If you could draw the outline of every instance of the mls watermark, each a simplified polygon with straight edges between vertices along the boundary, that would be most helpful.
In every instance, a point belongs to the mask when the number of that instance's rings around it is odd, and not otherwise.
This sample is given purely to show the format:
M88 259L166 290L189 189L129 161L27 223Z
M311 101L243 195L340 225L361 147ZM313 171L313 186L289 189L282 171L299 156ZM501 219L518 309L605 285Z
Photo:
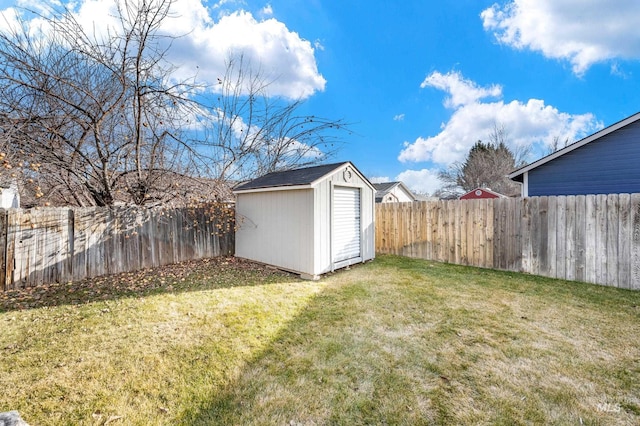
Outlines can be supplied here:
M622 411L621 405L618 403L614 403L604 402L602 403L598 403L596 404L596 408L598 412L613 413L618 413Z

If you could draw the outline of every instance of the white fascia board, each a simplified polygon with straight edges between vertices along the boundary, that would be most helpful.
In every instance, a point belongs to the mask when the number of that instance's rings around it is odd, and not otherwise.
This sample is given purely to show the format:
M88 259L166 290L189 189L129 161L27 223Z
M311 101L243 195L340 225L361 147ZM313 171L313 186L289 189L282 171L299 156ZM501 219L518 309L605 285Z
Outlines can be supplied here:
M640 119L640 113L637 113L629 117L601 130L581 140L567 146L530 164L523 167L509 174L508 177L512 179L559 157L574 150L602 137L607 135Z
M255 188L244 190L238 190L232 192L235 194L249 193L264 192L268 192L288 190L314 189L312 184L307 184L305 185L279 186L260 188Z

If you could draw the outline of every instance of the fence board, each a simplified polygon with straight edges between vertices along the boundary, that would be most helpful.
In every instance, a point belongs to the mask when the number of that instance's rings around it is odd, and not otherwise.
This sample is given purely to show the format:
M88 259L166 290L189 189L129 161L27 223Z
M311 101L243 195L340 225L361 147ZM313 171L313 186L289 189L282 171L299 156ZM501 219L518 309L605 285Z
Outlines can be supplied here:
M549 218L548 220L549 212L549 197L538 197L539 207L538 215L539 217L539 230L537 243L538 259L538 269L536 274L544 275L548 275L549 267Z
M566 209L565 214L565 224L564 228L565 232L565 249L566 255L564 260L565 278L569 280L576 280L576 263L578 246L576 230L576 196L570 196L565 198L565 205Z
M494 222L494 212L491 200L485 200L483 201L485 209L487 215L485 231L484 233L486 237L485 250L485 265L493 265L494 261L493 241L495 233Z
M449 226L448 225L447 244L447 262L451 263L455 262L456 231L457 227L455 209L456 203L451 201L446 202L447 210L447 219Z
M460 232L459 257L460 261L459 263L464 265L468 264L467 247L467 238L468 234L467 223L468 210L466 208L468 204L464 203L459 203L459 225Z
M522 239L523 219L523 215L522 211L523 205L520 201L514 203L515 205L512 213L508 215L509 222L510 224L508 238L509 238L510 254L508 265L510 270L517 271L523 271L522 261L523 245Z
M518 199L443 201L406 204L402 207L383 205L376 206L376 215L378 251L390 253L404 253L432 260L508 270L635 289L640 289L640 194L621 194L605 196L586 195L561 197L534 197Z
M555 229L556 237L556 255L550 259L551 263L555 261L555 277L562 279L566 279L566 260L568 255L567 250L567 243L566 214L566 205L567 197L553 197L556 201Z
M618 278L619 286L625 288L629 288L631 283L631 253L630 249L631 245L632 230L631 225L631 201L630 194L620 194L618 202L618 245L617 249L618 253Z
M557 278L557 265L556 267L557 257L560 255L557 250L557 201L557 197L547 197L547 216L546 231L547 237L545 255L546 255L545 264L545 275L551 277Z
M223 251L220 247L225 246L224 254L233 253L233 226L224 225L229 231L218 236L215 219L206 208L168 210L160 208L153 209L122 207L108 208L53 208L24 210L18 209L0 210L0 242L2 274L0 281L0 291L36 286L46 283L60 282L163 265L180 261L221 255Z
M637 290L640 290L640 194L631 194L631 208L630 210L632 215L631 220L632 229L631 250L631 280L629 288Z
M606 207L606 222L607 226L606 239L606 248L607 258L606 263L607 267L606 272L606 281L609 286L618 286L618 277L619 261L618 256L619 216L619 196L616 194L611 194L607 196Z
M521 230L522 236L521 235L522 251L522 272L530 272L531 270L532 245L531 238L532 229L531 210L531 198L525 198L522 205L521 220L522 226Z
M531 198L531 228L530 235L531 253L530 268L527 272L532 274L539 275L541 270L540 263L541 256L540 249L542 245L543 237L541 230L541 224L543 220L540 207L541 201L540 197ZM546 224L546 211L544 211L544 221ZM544 239L546 240L546 235L544 235Z
M4 291L8 290L7 283L9 282L7 278L7 258L6 254L7 250L7 226L8 212L4 209L0 209L0 291Z
M586 282L595 283L597 278L597 259L596 246L597 242L596 227L597 217L596 213L597 207L597 199L595 195L585 195L585 212L584 221L585 231L585 244L584 248L585 262L585 275L584 279Z
M607 196L603 194L596 195L595 215L596 219L595 226L595 262L596 260L595 279L591 282L607 283L607 252L606 235L607 231L606 214L606 208Z
M496 231L494 234L493 247L493 267L497 269L504 269L505 265L500 263L506 259L502 244L504 240L504 234L506 227L503 206L505 204L500 202L504 199L498 199L493 204L494 213L493 215L494 221L493 226Z

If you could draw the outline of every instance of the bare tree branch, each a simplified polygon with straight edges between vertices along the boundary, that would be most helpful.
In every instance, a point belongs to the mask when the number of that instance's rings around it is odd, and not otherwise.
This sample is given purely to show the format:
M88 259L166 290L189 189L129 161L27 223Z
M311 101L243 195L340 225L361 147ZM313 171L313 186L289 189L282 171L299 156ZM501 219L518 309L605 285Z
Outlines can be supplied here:
M198 83L195 77L181 81L176 80L176 68L168 58L174 39L161 31L162 24L172 18L171 9L176 0L116 1L116 25L105 33L87 32L68 9L51 9L46 15L24 10L44 23L42 31L34 31L26 20L0 33L0 153L26 170L38 189L35 195L63 204L108 206L117 203L147 204L174 201L190 186L184 182L206 178L216 184L244 179L271 171L320 162L330 158L340 144L340 133L348 130L345 122L300 114L302 101L289 102L268 96L269 82L244 62L241 54L229 59L226 73L213 88Z

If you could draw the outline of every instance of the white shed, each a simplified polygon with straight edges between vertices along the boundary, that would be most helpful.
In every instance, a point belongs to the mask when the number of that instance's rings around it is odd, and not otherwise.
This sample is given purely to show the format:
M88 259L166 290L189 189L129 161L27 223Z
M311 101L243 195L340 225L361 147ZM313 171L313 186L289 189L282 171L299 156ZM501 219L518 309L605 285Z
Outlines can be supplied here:
M18 188L16 183L12 182L9 187L5 188L0 187L0 208L6 208L4 209L13 208L20 208L20 196Z
M374 200L375 188L349 161L268 174L237 187L234 191L236 195L236 215L238 227L236 234L236 256L272 265L282 269L298 273L304 278L317 279L321 274L375 258Z
M382 183L374 183L373 185L376 191L375 198L376 203L403 202L412 202L417 201L416 197L403 182L384 182Z

